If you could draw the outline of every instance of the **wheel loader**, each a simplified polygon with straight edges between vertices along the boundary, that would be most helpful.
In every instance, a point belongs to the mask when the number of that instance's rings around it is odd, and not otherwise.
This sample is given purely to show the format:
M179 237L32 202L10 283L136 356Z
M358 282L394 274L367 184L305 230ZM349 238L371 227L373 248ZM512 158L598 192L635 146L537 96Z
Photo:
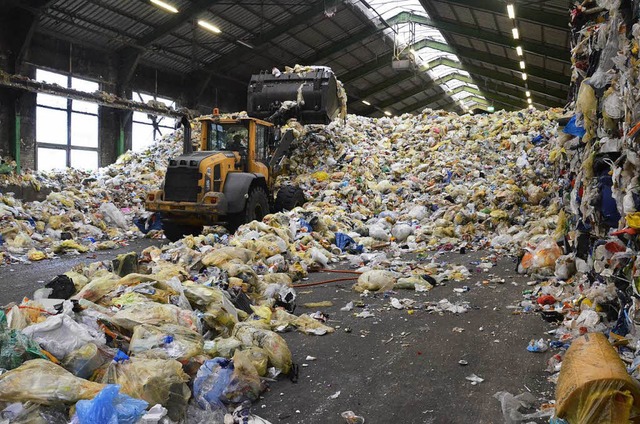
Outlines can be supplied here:
M241 224L260 219L271 212L290 210L305 203L304 194L300 188L288 185L281 187L276 194L274 188L276 178L282 171L282 159L289 155L295 132L285 125L292 117L302 124L327 124L337 117L346 103L337 79L329 68L317 67L300 72L264 72L252 76L248 89L247 114L220 115L216 108L212 115L197 118L196 124L201 126L201 137L195 151L191 139L191 126L188 119L183 118L184 134L183 155L171 159L161 189L147 194L145 204L147 211L160 212L165 236L173 241L189 234L199 234L204 225L224 225L232 232Z

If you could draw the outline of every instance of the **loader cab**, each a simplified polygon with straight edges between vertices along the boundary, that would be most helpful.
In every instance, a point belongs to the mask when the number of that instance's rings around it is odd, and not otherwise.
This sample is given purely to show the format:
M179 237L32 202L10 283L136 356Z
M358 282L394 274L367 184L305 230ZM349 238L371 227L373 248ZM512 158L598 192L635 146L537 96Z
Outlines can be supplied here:
M239 158L237 171L261 174L268 180L268 155L273 136L273 125L268 122L253 118L247 117L222 119L224 118L211 117L201 118L201 137L200 150L207 151L230 151L238 154Z

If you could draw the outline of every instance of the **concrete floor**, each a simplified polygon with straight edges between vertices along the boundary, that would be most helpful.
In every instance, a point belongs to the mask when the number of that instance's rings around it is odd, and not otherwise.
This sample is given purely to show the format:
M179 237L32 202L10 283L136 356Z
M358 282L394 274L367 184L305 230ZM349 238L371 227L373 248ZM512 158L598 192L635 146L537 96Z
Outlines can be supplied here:
M408 291L399 291L395 297L415 299L418 304L444 299L469 301L473 309L459 315L430 313L423 309L415 309L413 314L390 307L390 300L381 295L363 298L351 290L352 283L337 283L298 290L298 304L328 300L334 305L321 310L330 316L329 324L340 328L333 334L322 336L309 336L295 332L284 334L296 362L301 365L298 384L283 380L274 383L254 409L254 413L274 423L306 424L342 423L341 412L350 410L365 418L367 423L490 423L495 424L504 422L499 402L492 396L500 390L517 394L529 390L539 399L553 399L553 385L547 381L546 362L552 353L530 353L525 349L532 338L540 338L553 327L535 314L515 315L505 306L517 304L529 279L513 273L514 262L504 257L489 273L476 274L469 281L438 286L424 295ZM375 313L373 318L354 317L361 309L345 312L339 309L352 300L361 300ZM451 252L440 259L474 268L468 263L482 255L477 253L466 255ZM505 279L506 283L477 287L475 283L486 279L490 272ZM486 380L475 386L464 378L473 373ZM468 285L472 290L462 294L454 293L453 288ZM321 280L340 276L316 275L311 280ZM296 312L314 312L301 306ZM464 332L453 332L454 327L464 328ZM459 365L459 360L467 360L468 366ZM304 360L308 356L317 357L315 361ZM331 398L339 391L337 398Z
M75 266L82 263L90 263L100 261L110 260L123 253L127 253L132 251L139 252L151 245L163 245L167 240L143 239L129 241L127 245L117 249L91 252L80 254L64 254L55 258L26 264L16 264L0 266L0 305L5 305L11 302L20 302L23 297L31 297L34 291L42 287L56 276L70 270Z
M298 289L298 313L316 311L302 307L304 303L329 300L334 304L321 310L331 318L328 324L337 328L336 333L323 336L310 336L295 332L283 334L293 354L294 362L300 365L299 381L295 384L285 378L270 384L270 388L254 406L254 413L274 423L303 424L344 423L341 412L351 410L364 417L368 423L504 423L499 402L492 397L498 390L518 394L529 389L538 399L553 399L553 385L546 380L546 360L554 353L533 354L526 350L529 340L542 337L552 327L535 314L514 315L507 307L520 301L530 279L515 274L513 260L504 257L487 273L476 273L471 262L481 257L483 253L448 253L438 260L464 265L475 271L470 280L458 283L449 282L426 293L399 291L394 297L414 299L417 303L413 313L392 308L389 299L381 295L362 297L351 290L352 281ZM30 295L45 282L79 263L110 259L123 252L140 251L149 245L163 243L155 240L138 240L126 247L93 255L64 256L59 259L31 264L0 267L0 304L6 304ZM460 315L431 313L425 310L424 302L436 302L444 298L454 301L467 300L473 309ZM349 313L339 309L349 302L361 300L376 316L369 318L354 317L363 310L357 307ZM488 279L489 273L504 278L506 283L476 286L475 282ZM320 281L343 276L338 274L316 273L308 281ZM474 386L464 378L473 374L485 378L484 382ZM472 289L459 295L452 290L465 285ZM459 360L467 360L468 366L459 365ZM453 332L454 327L464 328L463 332ZM305 360L307 356L317 357L314 361Z

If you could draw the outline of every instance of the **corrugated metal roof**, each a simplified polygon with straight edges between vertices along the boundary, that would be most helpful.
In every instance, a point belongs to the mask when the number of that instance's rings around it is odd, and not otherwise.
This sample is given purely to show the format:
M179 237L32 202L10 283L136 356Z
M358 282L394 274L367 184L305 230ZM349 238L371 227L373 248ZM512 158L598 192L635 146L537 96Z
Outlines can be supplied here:
M512 23L500 8L505 5L499 0L426 0L368 1L337 1L335 10L328 10L324 0L311 0L295 3L288 0L272 0L263 3L250 0L207 2L200 0L167 0L181 12L176 15L154 6L147 0L57 0L41 15L40 31L116 53L125 47L135 47L143 39L147 44L137 46L143 53L141 61L147 65L182 74L202 69L243 80L261 69L311 61L330 66L341 76L349 79L346 84L352 111L380 115L382 110L362 104L360 97L370 92L370 98L396 112L430 98L441 99L444 90L464 83L473 88L473 84L449 78L447 83L430 79L453 74L471 75L479 90L496 95L502 90L506 99L517 105L517 92L524 93L524 85L519 82L520 70L512 66L522 59L516 55L511 37ZM547 53L546 48L568 51L568 34L557 17L567 13L565 0L548 0L524 5L530 12L517 22L524 43L545 47L535 50L525 49L524 59L528 67L537 70L528 77L530 82L553 93L536 93L542 103L559 104L558 96L567 86L558 76L565 76L568 84L570 72L568 60ZM407 77L391 68L393 48L393 28L385 29L376 12L387 18L406 10L436 22L455 25L439 30L423 25L415 26L419 39L429 39L437 43L417 53L425 61L440 57L462 62L454 67L441 66ZM222 34L214 34L196 25L196 19L204 19L220 27ZM198 12L186 19L180 20L181 14L192 9ZM551 23L537 17L544 14L555 16ZM456 54L439 49L438 44L451 47ZM447 100L436 100L431 107L447 104ZM544 78L544 72L554 74L555 78ZM238 40L248 43L253 49L241 45ZM495 73L495 78L487 77L486 72Z

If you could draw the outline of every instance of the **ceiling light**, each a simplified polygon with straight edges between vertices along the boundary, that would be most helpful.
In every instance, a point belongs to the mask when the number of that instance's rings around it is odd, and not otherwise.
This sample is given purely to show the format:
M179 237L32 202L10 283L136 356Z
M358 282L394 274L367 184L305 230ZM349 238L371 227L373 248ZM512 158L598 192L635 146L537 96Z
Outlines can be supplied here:
M520 69L523 69L524 70L526 66L525 61L520 61L519 63Z
M528 77L526 73L523 72L522 75L522 79L526 81Z
M362 100L362 103L368 106L372 105L371 104L371 103L365 100Z
M388 111L384 111L384 114L388 116L391 116L392 114L392 113Z
M198 25L212 32L217 34L221 33L221 30L219 28L212 24L206 21L202 20L198 20Z
M248 43L238 39L236 42L241 45L250 49L254 49L254 46Z
M150 0L151 3L169 12L174 13L179 13L178 9L171 5L161 0Z
M532 105L530 105L527 107L531 110L534 110L536 108Z
M518 38L519 40L519 33L518 28L513 28L512 31L513 38L517 40Z
M495 110L494 106L489 106L488 108L487 106L487 111L490 112L494 112Z
M521 47L519 46L516 47L516 52L518 56L523 56L523 51Z
M532 99L531 98L527 98L527 100L528 104L532 104Z
M526 97L530 97L531 96L531 92L528 90L525 92L526 96Z
M507 4L507 12L510 19L515 19L515 12L514 5L512 4Z

